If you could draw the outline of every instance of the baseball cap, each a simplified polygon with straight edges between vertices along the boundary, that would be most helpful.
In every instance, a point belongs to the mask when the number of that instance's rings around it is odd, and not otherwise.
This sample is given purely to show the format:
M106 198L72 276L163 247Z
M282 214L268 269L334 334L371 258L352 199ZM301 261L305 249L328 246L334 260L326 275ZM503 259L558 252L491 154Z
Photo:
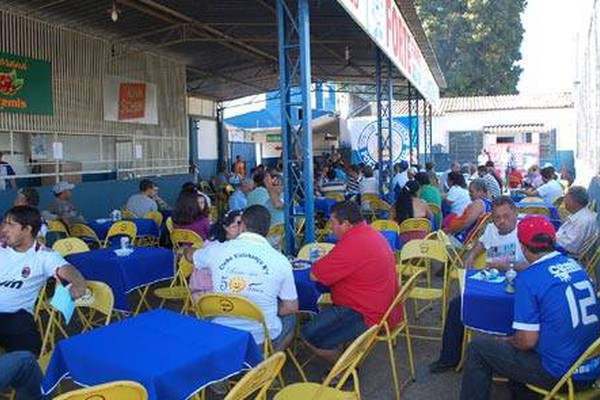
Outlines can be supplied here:
M533 241L534 237L539 234L546 234L551 237L552 240L555 241L556 231L554 226L546 217L539 215L532 215L524 217L519 223L517 230L518 241L532 248L540 247L544 247L548 245L548 243Z
M58 194L59 194L67 190L71 190L74 189L75 185L67 182L62 181L54 185L52 189L53 193Z

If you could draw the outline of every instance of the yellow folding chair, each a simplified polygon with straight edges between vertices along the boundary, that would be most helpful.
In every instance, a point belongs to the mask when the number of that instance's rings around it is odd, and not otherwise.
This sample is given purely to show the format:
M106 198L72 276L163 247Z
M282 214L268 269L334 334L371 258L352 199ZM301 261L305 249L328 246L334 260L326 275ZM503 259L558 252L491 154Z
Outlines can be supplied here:
M590 388L586 390L576 392L573 383L573 376L583 363L589 360L600 356L600 338L599 338L589 346L587 350L577 359L571 367L556 384L552 389L548 390L543 388L528 384L527 387L533 391L544 396L544 400L558 399L562 400L589 399L596 399L600 398L600 386L595 384ZM558 393L566 385L567 387L567 393Z
M325 198L330 199L332 199L338 202L346 200L345 199L345 197L343 193L337 192L328 192L326 193L325 194Z
M159 246L159 237L156 235L148 235L146 236L141 236L137 238L137 244L141 246ZM150 219L154 221L159 231L163 221L163 216L161 212L156 211L152 211L145 214L142 218L146 219Z
M130 219L134 219L137 218L137 215L136 215L131 211L126 208L124 206L120 208L122 218Z
M521 200L520 199L520 203L542 203L545 201L541 198L536 196L529 196L527 197L526 197Z
M54 400L98 400L102 399L119 400L148 400L148 395L146 389L139 383L131 381L116 381L107 383L80 389L65 393L54 398Z
M408 356L410 377L409 380L415 380L414 362L411 341L408 319L405 306L405 302L408 295L411 292L420 276L424 272L420 271L415 274L403 285L381 320L376 340L382 342L386 342L388 350L394 384L394 388L396 399L400 400L400 394L401 386L405 386L399 384L394 351L393 346L400 333L404 333L406 340ZM395 326L390 326L388 322L388 318L397 307L402 307L403 313L403 320Z
M75 237L70 237L72 238L60 239L53 244L52 249L58 252L64 257L73 254L81 253L90 251L89 247L84 241L80 239Z
M50 231L63 233L65 236L69 236L69 232L65 224L61 221L57 219L53 219L55 220L48 220L47 222L48 230Z
M463 246L461 249L461 255L467 254L467 251L473 248L485 231L488 225L491 221L491 213L485 213L479 217L474 227L464 241Z
M70 228L71 237L76 237L83 240L85 242L89 242L98 247L99 248L103 246L102 242L100 240L95 232L88 225L77 223L79 224L73 224Z
M171 233L173 229L173 225L172 218L170 217L168 217L165 223L165 227L166 226L169 233Z
M375 341L379 326L376 325L371 327L357 338L343 353L332 368L322 384L310 382L295 383L285 387L275 394L274 400L297 400L301 399L324 400L341 400L360 399L360 384L358 375L356 370L360 362L363 360ZM352 392L348 392L341 389L351 375L355 384ZM332 380L339 376L339 382L333 387L329 386Z
M162 308L167 300L172 301L174 300L183 302L180 312L185 315L190 309L192 302L191 292L189 286L188 280L192 273L194 268L193 264L186 260L185 257L180 257L177 264L177 270L174 278L168 287L156 288L152 293L161 300L159 307ZM146 305L147 308L151 308L145 299L149 286L146 286L141 293L140 300L134 313L137 315L141 310L142 305Z
M267 235L267 239L272 246L278 250L282 250L284 244L285 234L284 223L279 223L281 224L272 225L269 230Z
M424 239L422 240L413 240L404 245L400 253L400 262L399 266L402 274L404 269L409 269L413 271L407 275L411 275L419 271L424 271L427 277L427 283L425 287L417 286L410 291L408 297L414 300L415 314L417 318L427 307L427 306L420 310L417 307L417 301L425 301L430 304L434 301L441 301L441 322L440 326L420 326L414 325L412 329L431 330L441 330L445 322L448 287L447 289L449 271L448 266L448 256L444 243L438 240ZM442 288L438 288L431 285L431 261L436 261L442 264L443 270ZM412 335L417 338L438 340L441 338L434 336Z
M229 391L224 400L243 400L249 398L253 393L258 392L254 397L256 399L266 399L266 394L276 377L279 375L282 368L285 363L286 357L285 353L281 352L277 352L246 373L240 381Z
M398 224L394 221L390 220L385 220L379 219L374 221L370 224L373 229L380 231L393 231L397 233L399 236L400 232L400 228Z
M301 260L310 260L310 252L315 248L317 248L319 252L319 258L320 258L328 254L332 250L335 245L331 243L317 242L313 242L304 245L299 251L296 257Z
M520 207L518 210L519 214L523 214L530 215L532 214L537 215L544 215L550 217L551 215L550 211L547 207L543 206L528 206L524 207Z
M195 232L191 230L183 229L173 229L170 234L170 238L173 245L174 250L178 250L182 248L188 247L199 248L203 246L203 239Z
M369 221L379 218L379 215L385 213L389 213L390 205L384 201L376 197L369 197L369 200L360 200L366 205L363 209L363 213L366 219Z
M200 318L212 318L219 317L240 318L256 322L262 326L264 339L263 346L263 354L265 359L274 353L273 345L263 312L257 305L250 300L242 296L228 293L209 293L203 295L197 299L195 305L196 315ZM286 349L289 356L299 373L302 379L306 382L306 377L301 367L296 358L290 349ZM279 381L283 387L283 379L280 375Z
M109 247L110 242L110 238L120 236L128 236L130 239L130 243L134 244L137 236L137 228L134 222L130 221L122 221L117 221L112 224L106 236L104 243L105 248Z

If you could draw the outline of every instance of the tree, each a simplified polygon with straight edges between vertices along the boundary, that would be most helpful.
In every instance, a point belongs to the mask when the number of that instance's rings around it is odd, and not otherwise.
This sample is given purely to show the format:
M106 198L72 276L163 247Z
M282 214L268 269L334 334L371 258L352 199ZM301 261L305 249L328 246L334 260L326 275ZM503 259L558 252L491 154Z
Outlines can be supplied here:
M417 9L425 30L432 45L448 86L443 92L443 96L463 96L517 94L516 88L522 68L517 64L521 58L520 47L524 31L520 17L526 5L526 0L416 0Z

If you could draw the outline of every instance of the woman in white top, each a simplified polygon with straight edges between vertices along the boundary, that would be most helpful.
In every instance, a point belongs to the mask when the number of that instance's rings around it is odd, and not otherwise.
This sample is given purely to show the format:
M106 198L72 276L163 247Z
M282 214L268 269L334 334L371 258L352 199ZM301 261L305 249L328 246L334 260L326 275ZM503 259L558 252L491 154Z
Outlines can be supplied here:
M447 182L450 189L444 196L444 200L450 205L450 212L444 219L444 227L447 227L450 221L455 218L461 216L471 201L464 176L459 172L450 172L448 175Z
M536 196L542 198L546 204L552 204L559 197L563 195L563 188L559 182L554 178L556 178L555 171L553 167L546 167L541 170L542 180L545 183L536 189L530 189L525 193L529 196Z

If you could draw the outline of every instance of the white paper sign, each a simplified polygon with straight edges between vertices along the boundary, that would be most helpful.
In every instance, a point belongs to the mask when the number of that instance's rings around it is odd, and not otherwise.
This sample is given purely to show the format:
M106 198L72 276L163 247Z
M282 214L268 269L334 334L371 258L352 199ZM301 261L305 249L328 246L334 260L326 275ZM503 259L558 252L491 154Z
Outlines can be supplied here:
M142 145L140 144L136 144L135 147L135 158L137 159L141 159L143 158L143 154Z
M53 155L54 159L61 160L63 159L63 146L62 142L53 142Z

